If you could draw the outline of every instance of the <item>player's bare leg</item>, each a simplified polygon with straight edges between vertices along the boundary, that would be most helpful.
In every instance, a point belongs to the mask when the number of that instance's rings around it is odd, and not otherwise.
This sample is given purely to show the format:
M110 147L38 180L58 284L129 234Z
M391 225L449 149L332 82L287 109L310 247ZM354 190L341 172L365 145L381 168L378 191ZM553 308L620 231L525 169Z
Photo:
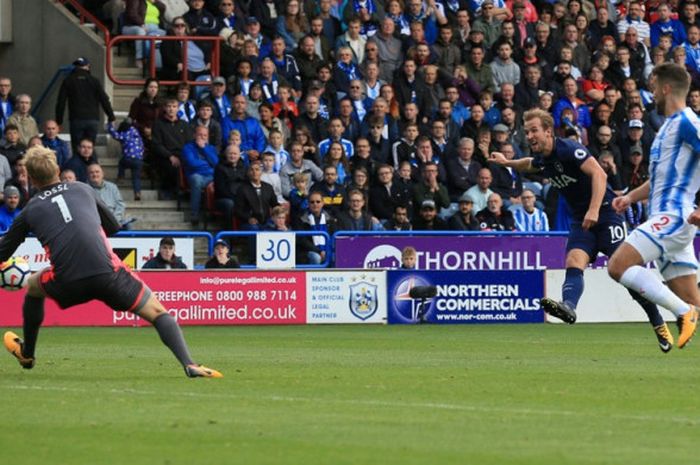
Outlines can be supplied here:
M550 298L543 298L541 302L543 309L549 314L569 324L575 323L576 319L576 315L575 311L584 289L583 273L590 260L588 253L581 249L572 249L567 253L566 260L566 275L565 280L562 286L562 301L558 302Z
M44 307L45 295L40 284L41 274L49 268L47 268L30 276L28 280L27 292L23 306L23 339L13 332L9 331L4 334L3 341L5 347L12 355L16 357L21 366L26 369L30 369L34 367L35 359L34 354L39 331L41 325L44 317Z
M195 363L190 356L188 348L181 330L174 318L170 315L159 301L151 294L147 301L141 308L134 310L137 315L149 322L155 327L162 341L173 353L178 360L182 365L188 377L203 377L220 378L224 376L218 371Z
M653 272L643 266L643 259L639 252L631 244L623 243L612 256L608 265L608 272L611 277L628 288L638 293L648 300L671 311L677 316L680 329L678 344L679 348L683 348L694 334L697 323L697 312L696 308L700 302L700 297L695 279L695 273L674 277L668 281L668 287L663 284Z

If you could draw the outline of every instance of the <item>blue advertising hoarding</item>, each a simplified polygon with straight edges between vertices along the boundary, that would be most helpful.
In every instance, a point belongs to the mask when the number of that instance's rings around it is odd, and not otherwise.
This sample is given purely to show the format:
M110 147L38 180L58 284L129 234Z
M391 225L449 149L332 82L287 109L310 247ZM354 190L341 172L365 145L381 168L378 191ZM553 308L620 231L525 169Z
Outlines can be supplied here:
M400 270L388 272L387 280L388 300L388 324L413 324L421 322L443 324L530 323L544 323L544 313L540 306L540 299L544 294L545 277L543 271L483 271L465 272L443 271ZM438 295L423 302L410 297L410 290L416 286L436 286Z

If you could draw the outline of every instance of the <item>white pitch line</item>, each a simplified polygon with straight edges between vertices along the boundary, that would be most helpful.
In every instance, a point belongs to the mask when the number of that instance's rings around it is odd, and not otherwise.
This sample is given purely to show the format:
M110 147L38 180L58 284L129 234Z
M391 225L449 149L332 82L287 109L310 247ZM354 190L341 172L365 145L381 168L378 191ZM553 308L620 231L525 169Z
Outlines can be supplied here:
M459 404L422 402L401 402L383 401L367 399L327 399L281 396L263 396L247 397L238 395L186 392L173 392L174 395L197 398L252 400L272 401L277 402L339 404L362 406L396 408L404 409L408 408L486 413L494 413L520 415L559 416L601 418L601 412L583 412L567 410L556 410L517 408L495 407ZM627 421L650 422L666 422L679 423L689 426L700 426L700 417L694 418L671 416L608 414L604 418ZM95 390L55 386L39 386L25 385L13 386L7 385L0 388L7 390L28 390L85 393L91 393ZM113 394L128 394L148 396L153 395L161 396L164 392L133 389L112 389L104 391Z

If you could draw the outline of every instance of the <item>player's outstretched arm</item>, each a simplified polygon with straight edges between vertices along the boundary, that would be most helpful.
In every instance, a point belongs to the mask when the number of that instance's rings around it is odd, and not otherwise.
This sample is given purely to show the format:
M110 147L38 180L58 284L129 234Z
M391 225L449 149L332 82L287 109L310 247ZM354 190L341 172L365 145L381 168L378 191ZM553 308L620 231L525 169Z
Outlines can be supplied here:
M492 152L489 157L489 161L501 166L511 167L520 172L531 172L536 171L532 166L532 157L528 157L519 159L514 159L508 160L502 153L498 152Z
M591 197L588 210L582 223L583 229L588 229L592 227L598 222L599 212L607 187L607 175L595 158L589 157L585 162L580 165L580 169L591 178Z
M647 181L637 188L624 195L614 199L612 205L615 210L619 213L624 212L632 204L646 199L649 197L650 189L650 181Z

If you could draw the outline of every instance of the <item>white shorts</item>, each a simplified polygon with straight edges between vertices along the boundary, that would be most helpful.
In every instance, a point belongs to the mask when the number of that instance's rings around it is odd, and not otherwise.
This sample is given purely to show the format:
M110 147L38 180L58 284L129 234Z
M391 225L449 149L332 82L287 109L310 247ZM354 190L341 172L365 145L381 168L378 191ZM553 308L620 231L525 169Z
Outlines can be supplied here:
M693 241L697 231L697 227L688 223L685 219L674 215L659 214L651 217L631 233L625 241L636 249L642 257L644 263L655 262L658 269L666 281L678 277L696 273L698 262L694 252Z

